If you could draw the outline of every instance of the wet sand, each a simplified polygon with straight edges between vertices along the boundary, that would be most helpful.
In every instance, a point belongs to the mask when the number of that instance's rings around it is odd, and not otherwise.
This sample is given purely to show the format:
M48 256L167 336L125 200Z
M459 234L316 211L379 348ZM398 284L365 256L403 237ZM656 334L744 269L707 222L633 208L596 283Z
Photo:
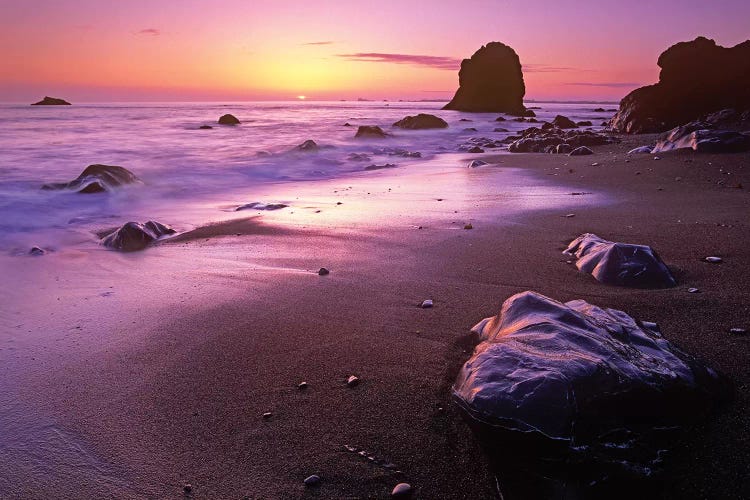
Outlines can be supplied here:
M453 375L471 350L463 340L476 321L495 314L508 295L530 289L561 300L580 298L659 323L665 337L734 378L737 399L681 441L672 463L663 498L741 498L750 495L748 480L750 338L729 336L729 327L750 327L750 247L750 155L698 155L688 152L627 157L623 152L648 142L641 136L596 149L596 156L580 157L528 154L478 157L499 163L468 170L460 157L450 159L454 167L391 169L278 194L293 206L277 212L237 214L238 220L202 228L136 254L124 255L102 250L61 252L37 259L3 260L6 276L30 283L20 291L6 289L0 359L7 371L0 388L5 434L0 443L0 494L9 497L182 498L184 483L192 484L190 498L386 498L396 482L410 482L420 498L493 498L494 483L473 437L449 399ZM668 290L633 290L602 285L568 265L560 251L582 232L594 232L607 239L652 245L674 272L680 285ZM396 468L376 465L344 446L351 445ZM306 490L301 481L312 473L322 476L321 487ZM724 264L712 265L700 260L709 254L724 257ZM363 380L351 389L344 382L352 373ZM427 297L436 303L432 310L417 307ZM329 276L317 276L320 266L332 270ZM311 384L304 392L296 387L302 380ZM703 293L687 294L687 287L698 287Z

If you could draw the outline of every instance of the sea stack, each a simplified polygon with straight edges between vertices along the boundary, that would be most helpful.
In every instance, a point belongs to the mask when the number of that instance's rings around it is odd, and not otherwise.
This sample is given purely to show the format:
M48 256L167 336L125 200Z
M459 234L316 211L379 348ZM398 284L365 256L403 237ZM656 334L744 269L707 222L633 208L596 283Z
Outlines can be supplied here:
M71 103L66 101L63 99L46 96L40 101L30 105L71 105Z
M611 128L617 131L629 133L652 133L663 132L700 118L707 114L728 108L741 111L750 109L750 39L729 49L718 45L713 40L700 36L693 41L677 43L661 54L657 62L661 70L658 83L636 89L621 101L619 110L610 123Z
M522 100L525 94L525 87L521 65L518 55L511 47L499 42L491 42L477 51L469 58L462 61L459 73L459 87L453 99L442 109L472 112L498 112L519 115L523 115L525 110Z

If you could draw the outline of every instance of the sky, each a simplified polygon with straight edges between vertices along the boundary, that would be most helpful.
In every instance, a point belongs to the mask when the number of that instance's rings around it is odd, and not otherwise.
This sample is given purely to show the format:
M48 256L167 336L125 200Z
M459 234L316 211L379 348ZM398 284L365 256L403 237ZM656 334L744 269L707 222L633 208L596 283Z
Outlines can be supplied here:
M116 1L88 0L0 0L0 102L34 102L46 94L77 102L116 101L229 101L295 99L302 95L310 99L449 99L457 87L459 63L489 41L500 41L513 47L522 61L528 99L618 100L634 88L658 81L657 56L670 45L704 35L728 47L750 38L750 0L652 0L648 1L582 0L376 0L138 0Z

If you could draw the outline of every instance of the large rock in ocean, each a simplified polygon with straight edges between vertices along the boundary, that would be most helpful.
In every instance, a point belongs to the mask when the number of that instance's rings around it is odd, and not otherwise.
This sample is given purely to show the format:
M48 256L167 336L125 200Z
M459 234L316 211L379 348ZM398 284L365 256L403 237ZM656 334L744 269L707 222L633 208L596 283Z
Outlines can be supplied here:
M233 115L231 114L226 114L221 116L218 120L218 124L227 125L237 125L241 123L240 120Z
M394 123L393 126L405 129L424 129L447 128L448 124L446 121L439 117L429 114L421 113L415 116L408 116Z
M663 135L649 153L661 153L677 149L691 149L697 152L716 153L732 153L750 151L750 135L730 130L716 130L710 123L695 121L675 128Z
M659 471L665 454L679 429L705 416L718 403L727 400L732 391L727 380L663 338L656 324L638 321L622 311L601 308L578 299L564 304L529 290L506 299L498 315L481 321L472 330L480 341L460 371L453 387L453 395L497 471L501 488L520 474L532 475L536 480L522 481L521 498L638 498L624 495L636 479L647 479ZM571 496L559 495L560 491L577 492Z
M46 96L40 101L30 105L71 105L71 103L63 99Z
M617 131L632 133L650 133L661 132L698 119L705 114L728 108L739 110L750 110L750 40L730 48L719 46L712 40L700 36L693 41L677 43L661 54L658 60L661 70L659 83L634 90L621 101L619 110L610 122L610 126Z
M102 244L107 247L126 252L141 250L159 238L166 235L175 233L175 230L170 227L155 221L149 221L145 223L129 222L104 238Z
M511 47L499 42L491 42L483 46L469 58L462 61L459 73L459 87L453 99L442 109L475 112L502 112L521 116L526 112L522 100L525 94L525 86L519 57Z
M75 179L66 183L51 183L43 185L41 189L48 190L70 189L84 194L106 192L127 184L135 183L141 181L133 173L123 167L110 165L94 164L89 166Z
M641 287L671 287L676 285L676 281L668 268L653 249L648 246L607 241L592 233L585 233L572 241L563 253L577 258L576 265L579 270L590 274L602 283L620 286Z

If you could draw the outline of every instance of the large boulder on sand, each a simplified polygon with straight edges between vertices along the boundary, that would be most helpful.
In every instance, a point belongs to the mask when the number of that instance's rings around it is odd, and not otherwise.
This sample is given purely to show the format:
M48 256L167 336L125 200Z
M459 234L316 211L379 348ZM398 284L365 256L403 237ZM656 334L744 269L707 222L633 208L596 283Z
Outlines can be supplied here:
M441 118L434 115L421 113L415 116L408 116L394 123L393 126L405 129L423 129L446 128L448 127L448 123Z
M661 68L659 83L634 90L621 101L619 110L610 122L610 126L617 131L632 133L649 133L662 132L697 119L706 114L728 108L739 110L750 110L750 39L729 49L703 37L699 37L689 42L682 42L672 46L660 55L657 63Z
M668 268L653 249L648 246L607 241L592 233L585 233L571 242L564 253L576 258L576 265L579 270L590 274L599 281L606 284L635 287L671 287L676 285L676 281Z
M222 115L218 120L218 123L224 125L237 125L241 123L234 115L230 114L224 114L226 115Z
M473 112L501 112L522 116L525 110L522 100L525 94L525 86L519 57L511 47L499 42L491 42L483 46L469 58L462 61L459 73L459 88L454 97L443 109Z
M708 123L697 121L677 127L666 133L659 139L651 153L660 153L677 149L692 149L697 152L718 153L727 153L742 152L750 150L750 136L739 132L727 130L716 130Z
M170 227L155 221L149 221L145 223L129 222L104 238L102 242L104 246L125 252L141 250L162 236L175 233L175 231Z
M354 138L384 138L389 135L378 126L359 126Z
M46 96L40 101L30 105L70 105L72 104L63 99Z
M498 315L481 321L472 330L480 342L459 372L453 387L453 395L497 471L501 489L519 473L533 476L536 480L523 480L521 496L511 498L633 498L614 488L615 496L595 494L620 479L627 492L631 479L645 479L658 472L665 452L680 428L706 416L715 404L726 400L732 391L727 380L673 345L662 336L656 324L638 321L622 311L601 308L581 300L562 303L534 292L528 291L512 296L504 302ZM557 495L545 494L538 482L555 483L551 488ZM558 495L561 491L577 491L573 496Z
M71 189L80 193L97 193L109 191L124 185L139 182L139 179L131 172L123 167L117 166L98 164L89 165L76 179L66 183L51 183L43 185L41 189L48 190Z

